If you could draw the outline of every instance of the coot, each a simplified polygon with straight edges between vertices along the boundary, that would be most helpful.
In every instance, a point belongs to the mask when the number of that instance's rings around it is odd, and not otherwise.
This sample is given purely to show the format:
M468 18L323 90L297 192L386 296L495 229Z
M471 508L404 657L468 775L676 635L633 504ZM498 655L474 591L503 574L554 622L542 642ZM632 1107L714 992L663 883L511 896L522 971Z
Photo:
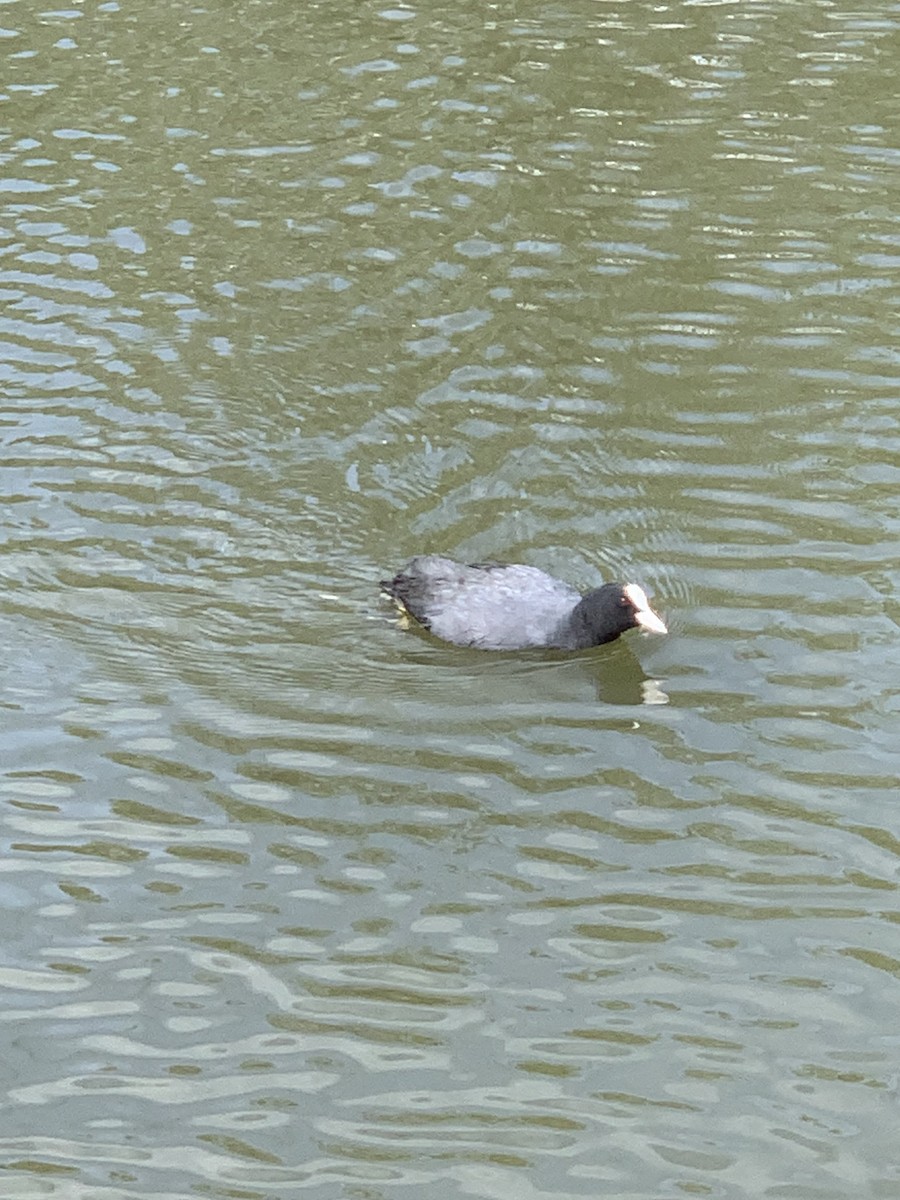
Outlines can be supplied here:
M583 595L570 585L528 565L492 563L462 564L438 555L415 556L393 579L382 581L381 587L402 609L439 638L458 645L495 650L510 650L540 647L575 650L611 642L631 628L638 627L662 634L668 632L664 623L650 607L645 591L636 584L607 583Z

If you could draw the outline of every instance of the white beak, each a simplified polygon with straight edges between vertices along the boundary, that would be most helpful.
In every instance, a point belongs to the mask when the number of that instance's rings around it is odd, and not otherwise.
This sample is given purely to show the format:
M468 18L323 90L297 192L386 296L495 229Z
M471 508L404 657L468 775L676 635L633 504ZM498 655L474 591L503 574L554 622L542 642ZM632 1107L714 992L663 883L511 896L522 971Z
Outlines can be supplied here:
M651 608L646 594L640 586L635 584L629 584L624 587L624 593L635 609L635 621L639 627L648 631L665 635L668 631L664 622Z

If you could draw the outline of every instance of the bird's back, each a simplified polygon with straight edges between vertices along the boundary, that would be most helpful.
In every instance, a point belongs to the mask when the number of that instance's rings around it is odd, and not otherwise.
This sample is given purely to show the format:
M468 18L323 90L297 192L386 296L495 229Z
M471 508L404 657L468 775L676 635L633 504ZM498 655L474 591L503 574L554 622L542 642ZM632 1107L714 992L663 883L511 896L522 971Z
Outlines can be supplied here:
M581 597L576 589L536 568L521 564L462 564L440 556L420 556L411 560L394 579L383 583L385 590L422 624L440 638L457 644L489 649L516 649L557 644L555 639Z

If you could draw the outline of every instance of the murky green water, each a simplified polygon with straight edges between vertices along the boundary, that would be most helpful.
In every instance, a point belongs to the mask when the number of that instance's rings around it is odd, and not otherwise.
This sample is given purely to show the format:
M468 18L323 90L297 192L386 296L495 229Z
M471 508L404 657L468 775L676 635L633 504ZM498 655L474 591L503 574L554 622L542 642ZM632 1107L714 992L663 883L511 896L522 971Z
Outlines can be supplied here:
M2 392L0 899L1 1194L10 1200L253 1200L306 1195L326 1200L743 1197L801 1200L900 1197L897 1139L898 1041L898 421L897 8L809 3L390 6L246 4L0 8L0 325ZM636 578L652 592L673 633L577 655L493 655L451 648L396 627L375 582L420 551L531 562L585 587L609 576Z

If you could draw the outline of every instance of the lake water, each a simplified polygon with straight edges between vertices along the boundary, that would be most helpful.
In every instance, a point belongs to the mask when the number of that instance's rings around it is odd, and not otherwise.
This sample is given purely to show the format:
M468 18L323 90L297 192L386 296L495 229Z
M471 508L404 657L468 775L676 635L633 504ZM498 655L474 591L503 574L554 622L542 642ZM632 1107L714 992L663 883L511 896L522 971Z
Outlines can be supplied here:
M114 2L55 9L10 2L2 8L0 220L2 733L0 737L2 1167L4 1200L282 1200L548 1200L695 1197L793 1200L900 1197L898 1148L900 500L898 6L704 2L382 7L364 4L127 5ZM607 577L641 582L671 629L576 655L477 653L399 629L376 583L419 552L533 563L586 588Z

